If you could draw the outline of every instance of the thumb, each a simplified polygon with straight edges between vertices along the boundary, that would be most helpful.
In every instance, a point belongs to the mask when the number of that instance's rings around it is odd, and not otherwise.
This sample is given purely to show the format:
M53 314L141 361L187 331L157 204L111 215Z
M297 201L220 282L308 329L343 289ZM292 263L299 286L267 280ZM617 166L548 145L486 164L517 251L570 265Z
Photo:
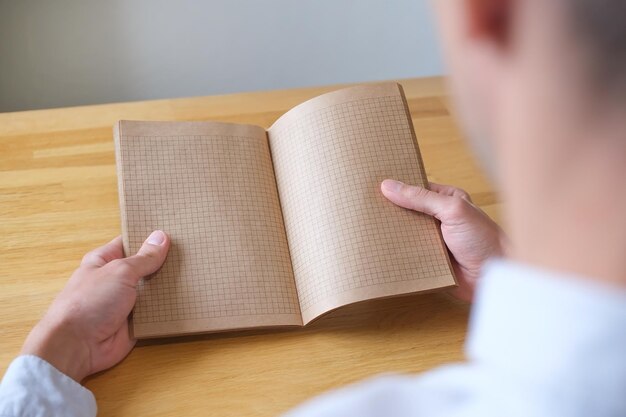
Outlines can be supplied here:
M157 230L152 232L135 255L123 259L123 262L127 264L133 272L133 277L138 281L142 278L155 272L161 267L165 260L170 246L170 239L163 231Z
M451 197L434 192L422 187L409 185L403 183L395 180L386 179L381 183L381 191L385 197L398 206L425 213L441 220L441 216L449 205Z

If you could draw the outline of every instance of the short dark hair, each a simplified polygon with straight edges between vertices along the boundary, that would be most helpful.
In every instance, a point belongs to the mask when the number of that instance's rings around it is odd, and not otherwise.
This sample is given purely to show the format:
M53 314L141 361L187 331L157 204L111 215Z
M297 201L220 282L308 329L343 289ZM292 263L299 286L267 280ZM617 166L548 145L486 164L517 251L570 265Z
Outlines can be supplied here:
M626 0L564 0L571 11L574 21L573 30L580 35L580 41L586 48L586 52L591 60L591 68L594 78L604 86L610 88L619 87L620 94L626 92Z

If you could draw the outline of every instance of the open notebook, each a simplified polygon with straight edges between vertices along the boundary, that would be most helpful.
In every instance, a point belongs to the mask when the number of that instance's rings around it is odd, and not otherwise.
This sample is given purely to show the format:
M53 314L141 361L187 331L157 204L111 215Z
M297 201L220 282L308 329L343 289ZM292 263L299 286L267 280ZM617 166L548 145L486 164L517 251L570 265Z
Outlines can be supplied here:
M133 336L143 338L258 327L305 325L326 312L353 302L454 286L455 282L437 222L428 216L395 206L384 198L379 187L382 179L390 178L424 186L427 181L404 94L397 83L385 83L342 89L307 101L284 114L267 130L257 126L208 122L161 122L119 121L115 128L115 138L124 247L126 254L134 254L151 231L161 228L171 236L172 246L164 266L152 278L139 283L137 301L131 320Z

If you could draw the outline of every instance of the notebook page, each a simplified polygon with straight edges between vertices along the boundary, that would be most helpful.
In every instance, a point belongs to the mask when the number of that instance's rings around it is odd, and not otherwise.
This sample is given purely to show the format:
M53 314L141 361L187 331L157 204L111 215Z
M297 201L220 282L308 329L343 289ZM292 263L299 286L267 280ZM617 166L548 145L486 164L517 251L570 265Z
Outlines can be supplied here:
M274 325L300 325L301 318L271 160L265 131L259 127L206 122L139 122L121 121L116 133L116 146L125 253L134 255L152 229L163 229L171 237L172 245L164 266L149 280L142 281L137 288L138 296L132 319L133 336L141 338Z
M450 286L455 283L437 223L431 217L397 207L384 198L379 187L383 179L394 178L408 183L423 185L427 183L413 131L400 87L396 84L388 83L341 90L315 98L293 109L278 120L268 131L270 145L304 324L321 314L342 305L359 301Z

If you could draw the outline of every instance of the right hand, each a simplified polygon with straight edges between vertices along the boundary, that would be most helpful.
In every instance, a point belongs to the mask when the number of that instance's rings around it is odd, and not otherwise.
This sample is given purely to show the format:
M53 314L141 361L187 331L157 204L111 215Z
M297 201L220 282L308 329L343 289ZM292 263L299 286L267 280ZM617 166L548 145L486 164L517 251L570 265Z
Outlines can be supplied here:
M468 193L453 186L430 183L430 190L417 186L408 185L394 180L384 180L381 185L381 190L385 197L398 206L425 213L434 217L440 221L443 238L451 255L451 260L459 285L453 292L456 297L467 301L471 301L483 264L490 258L504 255L502 240L504 235L498 225L492 220L479 208L473 204Z

